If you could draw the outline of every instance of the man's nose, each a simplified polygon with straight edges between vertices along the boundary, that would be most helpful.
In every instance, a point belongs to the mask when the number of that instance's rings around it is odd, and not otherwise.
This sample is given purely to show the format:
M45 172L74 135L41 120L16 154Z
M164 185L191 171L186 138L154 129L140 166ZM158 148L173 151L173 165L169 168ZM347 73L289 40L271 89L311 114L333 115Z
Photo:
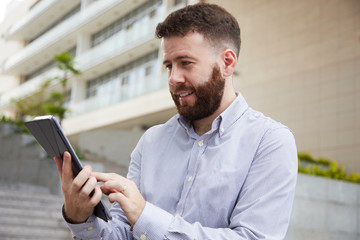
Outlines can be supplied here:
M185 81L184 75L182 71L180 69L173 66L170 72L169 73L169 85L176 85L180 83L184 83Z

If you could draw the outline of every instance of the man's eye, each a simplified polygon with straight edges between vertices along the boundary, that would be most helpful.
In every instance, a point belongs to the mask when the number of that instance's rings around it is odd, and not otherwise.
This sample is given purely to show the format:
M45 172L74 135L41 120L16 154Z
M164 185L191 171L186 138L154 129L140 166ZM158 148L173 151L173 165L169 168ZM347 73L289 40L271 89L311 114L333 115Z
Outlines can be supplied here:
M168 70L171 70L172 69L172 65L170 64L166 65L165 64L165 68Z
M187 66L188 65L192 63L188 61L183 61L182 64L183 66Z

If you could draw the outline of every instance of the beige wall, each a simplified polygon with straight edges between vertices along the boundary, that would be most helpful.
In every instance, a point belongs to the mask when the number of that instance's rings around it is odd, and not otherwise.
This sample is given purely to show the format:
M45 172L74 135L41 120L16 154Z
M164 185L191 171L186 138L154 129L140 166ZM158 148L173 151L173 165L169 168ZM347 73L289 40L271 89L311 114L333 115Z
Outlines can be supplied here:
M333 159L343 163L347 170L360 172L360 23L360 0L315 0L287 1L283 0L265 1L241 0L211 0L206 2L217 3L227 9L238 18L242 32L242 46L238 68L239 75L236 79L236 86L244 95L250 106L287 125L294 131L299 151L306 151L317 157L323 157Z

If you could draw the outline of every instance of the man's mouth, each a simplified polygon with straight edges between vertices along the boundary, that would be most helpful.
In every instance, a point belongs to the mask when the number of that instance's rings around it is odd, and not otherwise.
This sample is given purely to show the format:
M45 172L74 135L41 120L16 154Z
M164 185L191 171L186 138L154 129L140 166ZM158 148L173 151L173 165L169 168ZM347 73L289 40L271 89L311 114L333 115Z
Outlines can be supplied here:
M192 92L186 92L184 93L178 94L179 97L182 98L190 95L194 93Z

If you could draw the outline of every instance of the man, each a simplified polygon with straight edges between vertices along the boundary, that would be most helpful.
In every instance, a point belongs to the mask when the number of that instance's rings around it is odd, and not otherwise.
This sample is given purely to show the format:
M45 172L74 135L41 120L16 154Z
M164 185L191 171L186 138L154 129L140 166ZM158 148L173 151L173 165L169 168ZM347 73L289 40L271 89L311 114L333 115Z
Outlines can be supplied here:
M70 155L66 153L63 160L55 158L61 178L65 202L63 212L65 218L76 239L180 239L184 240L197 239L283 239L288 227L294 195L297 172L297 152L293 135L288 128L249 108L242 95L234 91L232 77L236 65L240 47L240 30L234 17L217 5L203 4L189 5L169 15L156 29L156 36L162 39L163 59L164 66L168 69L170 93L177 107L179 113L164 124L150 128L140 140L132 154L127 178L111 173L95 173L87 166L72 180L71 162ZM114 204L111 210L112 220L107 223L91 215L94 207L100 200L103 192ZM97 186L97 181L105 182L101 187ZM93 189L95 194L88 197Z

